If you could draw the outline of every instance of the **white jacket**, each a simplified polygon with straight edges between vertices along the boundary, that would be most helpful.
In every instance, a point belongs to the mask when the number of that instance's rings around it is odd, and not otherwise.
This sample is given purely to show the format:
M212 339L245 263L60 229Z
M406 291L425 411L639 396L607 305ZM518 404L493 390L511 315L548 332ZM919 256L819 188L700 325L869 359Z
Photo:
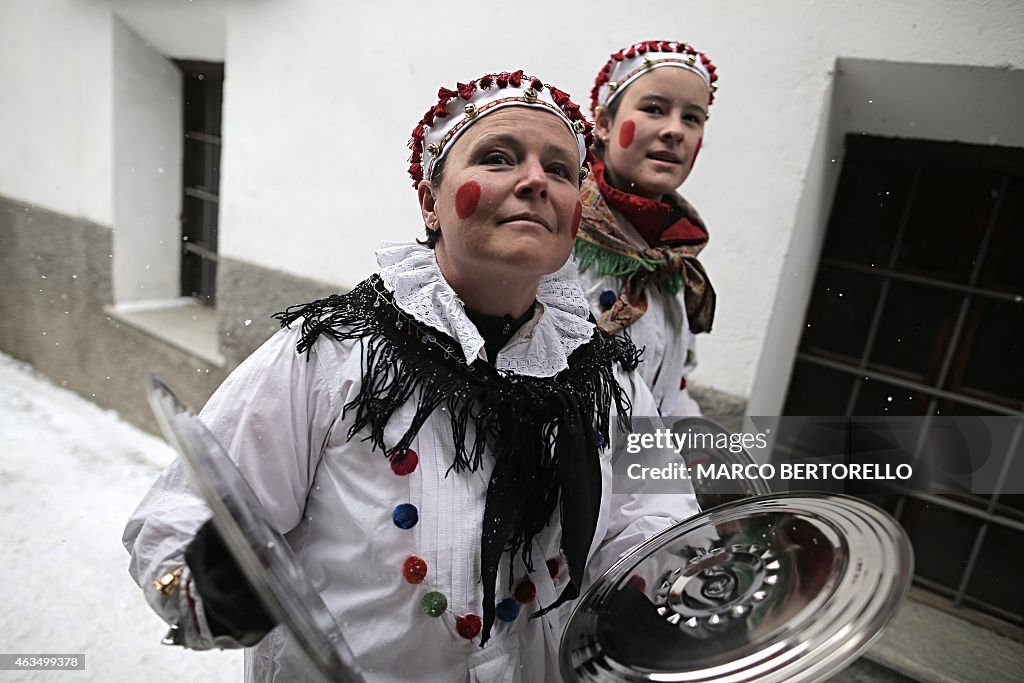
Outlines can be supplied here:
M368 681L540 682L558 680L557 647L568 609L556 610L536 620L528 614L553 602L567 581L567 569L559 557L560 528L555 515L550 526L534 540L536 600L508 624L497 620L485 648L457 635L456 616L482 613L480 550L483 510L492 459L475 472L448 472L453 448L449 418L439 414L427 421L412 444L420 463L410 475L397 476L379 450L373 452L361 438L345 439L351 417L341 418L342 407L360 391L360 342L337 342L321 336L308 356L296 354L298 323L275 334L229 377L208 402L200 416L236 462L337 619ZM184 550L209 512L175 463L162 474L128 522L123 541L132 556L130 571L156 611L170 623L181 623L189 648L238 646L229 638L211 639L200 600L185 566L181 588L168 600L150 586L153 580L184 563ZM551 376L567 367L568 354L592 336L586 305L571 263L541 283L536 314L506 345L496 359L497 367L535 376ZM483 353L483 342L437 267L432 251L416 245L386 245L377 253L383 280L405 312L458 341L467 361ZM588 584L629 548L698 510L691 489L676 495L617 495L612 493L611 458L626 457L620 433L602 453L603 500L588 567ZM286 630L278 627L245 655L246 681L320 681ZM635 416L655 414L656 408L649 392L636 375L619 370L617 376L632 399ZM394 442L407 430L415 407L410 403L398 410L387 425L385 442ZM421 612L420 599L429 590L445 593L448 612L434 619ZM419 585L406 582L400 568L411 554L426 560L427 579ZM393 509L409 502L419 511L419 522L409 530L399 529L392 521ZM508 597L507 562L500 563L496 599ZM557 559L560 572L552 579L544 560ZM527 573L517 556L513 572L517 581Z
M689 329L683 292L673 295L658 286L646 287L648 310L626 330L632 342L644 352L637 371L650 389L659 410L658 414L666 416L701 416L700 408L684 387L680 388L683 378L696 367L696 348L695 335ZM601 294L610 291L617 296L622 286L621 278L599 275L592 269L579 274L592 314L597 318L603 311L600 304ZM621 213L609 207L627 238L637 247L647 248L644 239Z

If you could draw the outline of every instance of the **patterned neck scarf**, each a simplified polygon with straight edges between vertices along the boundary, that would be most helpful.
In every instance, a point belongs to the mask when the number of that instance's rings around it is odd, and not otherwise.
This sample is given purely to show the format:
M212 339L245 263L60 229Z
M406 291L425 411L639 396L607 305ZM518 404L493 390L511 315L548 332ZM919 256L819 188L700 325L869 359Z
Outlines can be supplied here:
M621 278L622 284L617 300L598 317L598 325L607 332L614 334L630 326L646 312L648 304L646 290L649 285L660 286L673 295L682 290L690 329L694 334L711 331L717 296L697 256L707 243L707 230L695 209L679 195L666 196L667 203L636 197L610 186L604 181L604 164L595 161L591 174L581 188L583 207L582 219L574 251L581 273L594 268L598 275ZM635 246L626 236L610 208L615 207L638 229L649 245L644 248Z
M604 166L596 165L594 173L594 179L605 202L624 216L641 235L650 247L665 246L674 246L678 244L702 245L708 241L707 231L701 223L696 224L691 221L682 207L672 203L650 199L623 191L606 182Z

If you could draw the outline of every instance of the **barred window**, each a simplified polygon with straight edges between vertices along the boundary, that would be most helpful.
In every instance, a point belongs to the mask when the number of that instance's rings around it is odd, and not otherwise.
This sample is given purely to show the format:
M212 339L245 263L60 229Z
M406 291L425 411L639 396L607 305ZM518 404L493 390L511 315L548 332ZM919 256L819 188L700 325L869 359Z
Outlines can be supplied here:
M873 415L1023 415L1024 406L1024 149L850 135L846 139L846 153L784 409L786 415L868 416ZM1024 640L1024 593L1016 586L1024 571L1024 495L1012 495L1012 477L1005 477L1001 491L988 495L894 497L885 504L911 534L917 560L915 581L927 601ZM1009 469L1019 444L1003 456Z
M183 74L184 97L183 188L181 221L182 237L181 290L182 296L189 296L206 305L215 305L216 291L219 191L219 170L221 150L222 97L224 70L223 64L217 63L179 60L175 62Z

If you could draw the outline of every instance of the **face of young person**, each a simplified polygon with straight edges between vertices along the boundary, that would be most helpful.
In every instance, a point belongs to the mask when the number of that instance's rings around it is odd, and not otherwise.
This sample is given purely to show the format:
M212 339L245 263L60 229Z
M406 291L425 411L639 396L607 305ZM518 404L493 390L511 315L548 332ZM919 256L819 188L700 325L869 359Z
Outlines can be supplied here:
M561 268L569 258L580 219L579 156L576 139L562 120L552 114L532 108L511 106L487 115L459 137L447 155L441 187L422 181L419 192L424 222L441 230L435 249L438 264L449 283L460 293L457 284L498 288L531 281L536 285L540 278Z
M709 102L709 89L698 75L684 68L663 67L655 69L632 82L620 96L618 108L613 118L603 109L597 116L597 134L605 141L603 157L606 177L618 188L647 198L658 199L676 190L688 177L700 149Z

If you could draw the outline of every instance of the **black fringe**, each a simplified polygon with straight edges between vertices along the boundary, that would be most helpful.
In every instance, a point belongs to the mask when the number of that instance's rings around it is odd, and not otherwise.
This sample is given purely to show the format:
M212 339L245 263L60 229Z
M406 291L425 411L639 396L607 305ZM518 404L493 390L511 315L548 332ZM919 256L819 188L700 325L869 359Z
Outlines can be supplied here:
M359 340L361 353L361 389L358 396L344 406L343 417L354 411L349 440L362 432L374 451L379 447L390 461L402 458L422 426L440 405L446 407L454 437L455 452L449 471L475 471L480 468L486 444L491 445L496 464L489 485L482 550L485 591L483 644L494 618L493 598L498 556L507 550L512 558L518 551L529 570L533 571L532 538L549 523L567 485L578 489L587 480L591 488L597 471L597 491L584 492L587 520L566 524L566 517L581 514L562 499L562 526L576 527L577 535L591 533L584 539L574 539L585 550L566 554L577 595L584 562L593 535L600 496L599 449L609 442L609 411L614 402L620 429L630 430L631 403L614 377L614 364L633 370L641 355L627 339L610 336L597 328L591 342L578 348L569 358L569 367L553 378L534 378L498 371L481 359L467 365L456 342L440 332L423 326L398 307L378 276L373 276L345 295L336 295L275 314L284 327L302 318L302 335L296 351L307 354L321 334L335 340ZM411 400L417 405L410 427L395 444L384 444L385 427L395 412ZM472 443L467 443L469 424L476 428ZM500 519L488 525L492 512Z

